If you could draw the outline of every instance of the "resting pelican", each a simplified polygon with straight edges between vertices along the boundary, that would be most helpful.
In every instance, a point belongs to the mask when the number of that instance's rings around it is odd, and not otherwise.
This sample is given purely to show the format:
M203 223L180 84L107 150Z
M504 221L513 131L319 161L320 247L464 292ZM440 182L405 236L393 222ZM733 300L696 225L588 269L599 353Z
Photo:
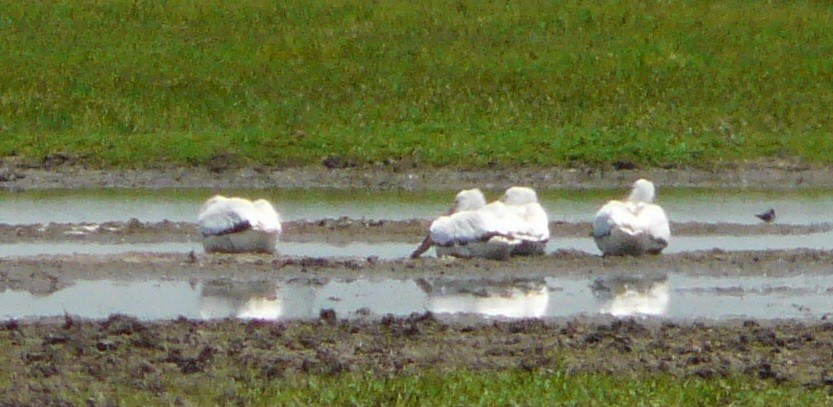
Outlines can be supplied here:
M198 217L198 226L203 238L205 252L241 253L254 252L273 253L278 237L282 230L279 215L268 201L262 199L252 202L242 198L228 198L218 195L211 198L202 205Z
M596 214L593 227L593 237L598 248L606 255L640 255L645 253L658 254L667 246L670 239L670 230L668 218L661 207L652 203L655 196L655 186L649 181L641 179L634 183L629 197L625 201L614 200L607 203Z
M486 200L481 190L474 188L475 189L463 190L456 195L454 203L447 213L447 215L452 215L456 213L467 211L476 210L486 206ZM410 258L417 258L430 248L433 243L430 233L423 241L419 247L411 254Z
M511 254L539 254L543 252L550 235L547 214L538 202L537 195L533 189L522 187L513 187L508 189L501 199L475 210L462 211L446 216L442 216L432 223L429 230L429 237L435 246L438 256L450 256L467 258L478 257L497 259L506 259Z

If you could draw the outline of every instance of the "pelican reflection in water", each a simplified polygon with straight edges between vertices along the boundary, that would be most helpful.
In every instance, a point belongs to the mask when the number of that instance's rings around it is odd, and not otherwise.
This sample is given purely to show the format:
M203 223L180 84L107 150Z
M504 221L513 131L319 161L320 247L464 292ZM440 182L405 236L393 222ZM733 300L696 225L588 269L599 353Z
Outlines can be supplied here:
M277 293L277 288L275 284L269 281L235 282L224 280L213 280L203 283L198 304L200 316L205 319L211 319L232 317L246 319L255 319L276 320L282 316L284 306L282 298Z
M599 278L595 280L591 287L594 296L601 301L600 312L619 317L640 315L661 316L667 313L670 299L667 276L659 276L642 278L629 276L619 276L607 278Z
M482 280L444 280L432 282L422 279L417 282L427 295L426 302L426 309L435 313L469 313L492 317L521 318L539 318L544 316L549 302L549 290L544 281L522 281L498 282Z

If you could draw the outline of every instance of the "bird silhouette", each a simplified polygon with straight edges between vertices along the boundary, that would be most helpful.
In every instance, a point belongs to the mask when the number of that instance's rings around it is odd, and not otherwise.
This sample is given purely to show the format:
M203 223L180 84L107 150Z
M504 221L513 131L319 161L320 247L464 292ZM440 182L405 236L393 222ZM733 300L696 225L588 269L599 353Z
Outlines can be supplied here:
M776 214L774 208L771 208L766 211L762 213L754 215L758 218L767 223L773 223L776 218Z

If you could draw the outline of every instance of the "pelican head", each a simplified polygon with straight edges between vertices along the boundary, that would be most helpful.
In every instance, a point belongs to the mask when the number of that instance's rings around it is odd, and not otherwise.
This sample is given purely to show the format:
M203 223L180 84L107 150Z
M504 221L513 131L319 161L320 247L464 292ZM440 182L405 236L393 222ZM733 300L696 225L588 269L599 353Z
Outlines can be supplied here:
M200 209L200 212L203 212L209 207L220 201L222 201L227 199L229 199L224 196L219 194L212 197L203 203L203 204Z
M639 202L650 203L654 201L655 195L655 187L653 183L644 179L638 179L633 185L632 190L629 196L629 201L634 202Z
M478 188L464 190L459 192L456 197L452 208L449 214L465 211L476 210L486 205L486 201L482 192Z
M538 202L537 194L533 189L524 187L510 187L505 193L501 200L504 203L508 205L524 205L530 203L534 203Z

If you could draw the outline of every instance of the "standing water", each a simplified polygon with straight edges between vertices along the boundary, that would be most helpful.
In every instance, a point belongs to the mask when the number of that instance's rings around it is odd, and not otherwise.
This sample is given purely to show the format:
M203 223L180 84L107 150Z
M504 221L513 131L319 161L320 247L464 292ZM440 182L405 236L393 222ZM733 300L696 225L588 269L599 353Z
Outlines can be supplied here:
M0 319L60 316L65 313L84 318L105 318L114 313L128 314L146 320L174 319L180 316L196 319L232 318L277 320L316 319L322 309L332 309L342 318L374 318L388 314L401 316L428 311L447 316L474 315L486 318L542 318L605 315L648 318L655 317L677 320L784 319L821 320L833 312L828 296L833 288L833 275L805 275L775 278L762 276L728 277L695 277L678 274L648 276L615 276L591 279L563 276L505 282L458 279L365 279L310 281L273 280L246 282L233 282L225 280L116 282L112 281L79 281L70 287L46 294L15 290L0 291Z

